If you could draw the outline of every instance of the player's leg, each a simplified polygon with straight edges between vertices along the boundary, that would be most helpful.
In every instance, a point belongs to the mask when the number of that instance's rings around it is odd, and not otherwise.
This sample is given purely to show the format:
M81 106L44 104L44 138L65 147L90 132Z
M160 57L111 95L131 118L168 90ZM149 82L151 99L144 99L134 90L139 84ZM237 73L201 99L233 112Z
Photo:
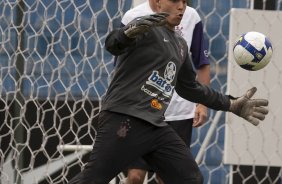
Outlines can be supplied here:
M126 179L126 184L143 184L147 171L146 170L138 169L129 169L128 172L127 181Z
M121 114L103 111L99 117L99 126L95 142L94 147L90 155L88 162L85 167L83 171L77 176L68 183L73 184L104 184L108 183L120 172L125 169L127 165L135 160L145 153L148 153L151 148L153 144L151 140L154 136L142 136L145 135L151 135L155 127L149 123L139 119L125 115Z
M158 174L156 174L156 177L158 184L164 184L163 180L162 180Z
M167 122L176 132L189 148L190 148L191 141L192 135L192 131L193 119L183 119L185 120L168 121Z
M185 120L167 121L167 122L176 132L185 143L186 144L188 148L190 148L192 133L192 129L193 119L185 119ZM164 184L164 183L158 174L156 176L158 183L159 184Z
M201 173L189 149L182 140L170 126L165 128L166 130L161 132L162 135L156 145L158 147L155 151L144 156L146 160L156 171L165 183L189 184L199 184L203 183L203 178Z
M150 166L148 164L143 158L140 158L135 161L129 164L128 167L126 184L143 184L147 171L151 170Z

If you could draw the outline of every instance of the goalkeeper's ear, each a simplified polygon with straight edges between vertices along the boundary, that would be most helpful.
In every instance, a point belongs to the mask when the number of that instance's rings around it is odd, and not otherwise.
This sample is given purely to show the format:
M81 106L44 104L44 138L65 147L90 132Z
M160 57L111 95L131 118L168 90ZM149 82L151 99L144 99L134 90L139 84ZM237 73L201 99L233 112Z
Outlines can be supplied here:
M156 12L160 12L159 11L161 7L160 0L154 0L154 4L157 6L154 6L156 11Z

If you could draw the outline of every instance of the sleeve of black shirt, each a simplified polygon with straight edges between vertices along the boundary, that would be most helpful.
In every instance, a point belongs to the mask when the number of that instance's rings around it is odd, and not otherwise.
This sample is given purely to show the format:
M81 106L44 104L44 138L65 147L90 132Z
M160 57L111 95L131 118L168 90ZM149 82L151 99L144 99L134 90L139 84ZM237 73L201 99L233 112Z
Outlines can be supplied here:
M193 102L202 104L208 107L213 109L218 110L228 111L230 104L230 100L229 96L223 94L218 92L215 90L207 86L203 85L196 81L196 74L192 67L191 61L190 60L188 56L187 55L186 60L184 63L181 67L177 78L177 81L175 89L179 95L183 98Z
M117 62L118 56L114 56L114 68L117 64ZM121 22L120 28L124 27L125 25L122 23Z
M115 56L117 56L123 54L123 53L127 52L129 47L135 44L135 40L134 38L130 38L125 35L123 29L121 28L119 29L113 30L107 37L105 42L105 46L108 51Z

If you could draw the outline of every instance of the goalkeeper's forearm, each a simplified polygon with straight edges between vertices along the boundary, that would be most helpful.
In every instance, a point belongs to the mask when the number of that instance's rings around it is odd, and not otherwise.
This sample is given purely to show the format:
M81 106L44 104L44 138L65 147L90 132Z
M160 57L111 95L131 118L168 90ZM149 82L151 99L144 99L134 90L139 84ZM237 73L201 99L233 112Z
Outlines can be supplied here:
M254 87L247 91L245 95L235 98L231 96L224 95L206 86L202 86L199 82L193 81L195 82L188 83L191 85L183 86L184 82L178 82L176 86L176 90L179 95L188 100L194 102L203 104L210 108L217 110L229 111L243 118L254 125L258 125L261 121L265 119L265 116L269 113L267 108L268 104L268 99L252 99L252 95L253 96L257 89Z

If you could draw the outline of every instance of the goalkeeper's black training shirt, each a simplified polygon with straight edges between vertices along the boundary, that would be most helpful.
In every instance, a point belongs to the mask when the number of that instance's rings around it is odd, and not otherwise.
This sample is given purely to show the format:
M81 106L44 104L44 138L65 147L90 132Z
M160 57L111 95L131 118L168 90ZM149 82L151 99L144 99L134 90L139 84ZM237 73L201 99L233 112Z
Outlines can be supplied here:
M106 39L106 47L109 52L118 57L115 75L103 100L102 106L102 110L106 110L130 115L147 121L157 126L163 126L167 124L164 121L164 113L172 96L174 88L180 96L190 101L203 104L213 109L227 111L230 105L229 97L218 92L206 86L202 85L196 81L196 75L193 69L188 52L188 48L184 39L176 33L163 26L164 27L154 27L148 32L139 36L135 39L131 39L125 36L121 28L110 33Z

